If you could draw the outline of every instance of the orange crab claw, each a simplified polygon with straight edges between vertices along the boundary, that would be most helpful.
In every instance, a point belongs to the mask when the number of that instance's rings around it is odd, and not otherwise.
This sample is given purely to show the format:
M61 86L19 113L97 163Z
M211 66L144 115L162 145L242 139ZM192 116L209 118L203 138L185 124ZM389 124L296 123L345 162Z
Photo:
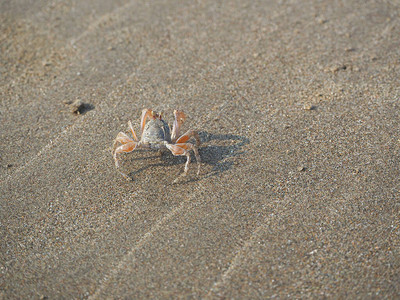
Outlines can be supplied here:
M151 118L149 117L153 116L153 111L150 109L145 109L142 111L141 120L141 133L143 133L147 118Z
M199 146L200 144L200 140L199 136L197 132L192 130L190 130L176 140L176 143L184 143L188 141L191 137L194 137L196 140L196 146Z
M185 114L182 111L176 110L174 112L175 119L173 125L172 133L171 136L172 142L175 142L179 135L181 125L183 124L186 118Z

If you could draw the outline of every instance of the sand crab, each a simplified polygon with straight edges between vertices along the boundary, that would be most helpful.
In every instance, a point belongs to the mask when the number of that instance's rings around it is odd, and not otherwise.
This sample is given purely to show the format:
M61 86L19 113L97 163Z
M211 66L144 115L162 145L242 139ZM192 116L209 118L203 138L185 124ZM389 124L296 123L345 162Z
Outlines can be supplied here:
M117 169L126 179L131 180L129 176L118 170L119 166L117 155L119 153L129 153L136 149L148 149L159 150L168 149L176 156L186 156L187 160L185 166L183 176L187 175L188 167L190 160L190 155L189 150L193 150L197 161L198 167L197 175L200 173L200 166L201 160L197 148L200 144L200 139L196 131L190 130L181 136L179 136L180 128L186 118L185 114L181 111L175 110L174 113L175 118L171 131L169 125L162 119L162 115L156 113L150 109L143 109L141 117L141 137L140 142L137 136L130 121L128 123L133 139L123 132L119 132L114 142L113 151L113 156L115 161L115 165ZM196 145L186 142L192 137L194 137L196 141ZM119 142L121 145L116 147ZM151 120L146 123L147 119Z

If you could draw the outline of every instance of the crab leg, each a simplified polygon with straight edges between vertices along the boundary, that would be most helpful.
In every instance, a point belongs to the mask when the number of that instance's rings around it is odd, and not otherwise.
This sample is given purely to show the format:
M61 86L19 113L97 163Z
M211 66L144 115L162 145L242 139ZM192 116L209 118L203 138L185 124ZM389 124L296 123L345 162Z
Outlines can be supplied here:
M124 153L122 152L128 153L133 151L137 147L138 143L134 141L130 141L130 142L124 144L116 148L113 154L114 159L115 161L115 165L117 169L119 168L119 164L117 156L118 153ZM131 180L128 175L118 170L120 174L126 178L126 179Z
M171 137L172 143L175 143L176 140L179 135L180 128L186 118L185 114L181 111L175 110L174 113L175 119L173 125Z
M131 121L130 122L129 120L128 125L132 133L134 140L138 142L139 140L137 137L137 136L133 128Z
M197 146L194 145L190 143L183 143L185 144L180 143L175 145L181 148L183 148L187 150L193 150L193 151L195 155L196 161L198 166L197 175L199 175L200 174L201 160L198 150Z
M185 176L187 174L188 168L190 161L190 155L189 150L193 150L195 154L196 160L198 164L198 168L197 175L199 175L200 171L200 166L201 160L198 151L197 147L189 143L182 143L178 144L166 144L166 147L171 151L173 155L178 156L184 156L184 154L187 158L186 165L185 163L184 173L181 175Z

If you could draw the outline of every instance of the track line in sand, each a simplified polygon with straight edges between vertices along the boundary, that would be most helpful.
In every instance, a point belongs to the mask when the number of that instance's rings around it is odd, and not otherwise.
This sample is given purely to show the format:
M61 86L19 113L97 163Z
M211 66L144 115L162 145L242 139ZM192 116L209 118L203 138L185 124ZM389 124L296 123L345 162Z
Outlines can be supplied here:
M111 18L117 13L121 10L125 9L133 4L133 1L132 1L116 8L110 12L102 15L98 17L98 18L88 25L86 29L79 35L75 38L73 37L68 39L64 47L67 49L70 48L74 48L75 43L82 39L82 38L86 36L93 31L104 21ZM39 16L43 12L40 10L31 18L25 18L24 21L27 27L34 27L33 20ZM25 76L27 70L29 70L32 66L26 66L21 73L21 75L17 76L13 81L17 82ZM37 34L41 33L39 31ZM57 52L56 50L53 51Z
M49 143L44 146L36 155L32 157L24 164L16 169L13 173L8 175L4 181L3 183L6 184L13 179L16 180L20 177L17 176L25 169L31 165L46 152L51 149L66 135L70 132L73 132L73 129L79 125L84 122L87 117L87 115L83 115L82 117L70 126L59 133L55 138L51 139Z
M130 251L121 258L116 266L110 269L100 282L100 283L92 295L89 296L88 300L98 299L101 293L108 285L110 281L116 276L117 276L122 269L127 263L135 261L135 253L144 245L149 241L156 231L160 229L173 218L185 208L190 208L190 204L195 197L193 196L188 200L183 202L177 207L163 217L152 226L150 230L143 235L136 244L132 247ZM201 191L205 189L200 186Z
M106 108L110 106L114 107L118 105L122 100L111 103L104 101L100 103L96 106L96 110L89 114L85 114L80 117L77 121L67 128L62 131L56 136L51 139L49 143L44 146L37 154L32 157L23 165L17 168L13 173L8 175L4 180L3 183L6 184L12 180L17 180L22 171L31 165L39 158L45 153L54 147L66 136L68 136L69 133L74 132L74 129L85 123L87 119L91 117L95 118L98 113L106 111L105 107ZM135 74L135 72L128 76L125 82L114 88L107 94L106 99L110 98L114 91L118 91L118 88L128 83Z
M121 12L125 10L134 4L134 1L130 1L123 5L118 7L109 13L104 14L88 25L87 29L83 32L76 38L74 40L73 37L70 41L70 45L72 46L83 38L85 37L93 31L94 31L98 28L100 24L108 19L112 19L112 16L117 15Z
M225 272L223 272L219 280L214 283L205 297L206 298L211 298L211 297L213 293L217 293L219 289L225 285L230 279L232 275L232 272L239 266L246 256L244 254L249 247L253 242L257 234L268 225L262 224L257 227L250 235L250 237L238 251L236 255L234 256Z
M163 225L167 223L180 212L186 208L190 208L190 204L194 198L193 196L192 198L186 201L182 202L179 206L163 217L147 232L142 236L136 244L132 247L130 251L123 256L115 267L111 268L107 274L103 278L93 294L89 296L89 300L99 299L101 292L106 288L107 288L111 280L117 276L124 266L135 261L135 253L152 238L155 232L162 228ZM205 298L210 298L212 294L218 291L231 277L232 273L241 263L245 257L244 253L254 241L257 234L267 226L263 224L257 227L250 235L250 237L238 251L231 261L227 270L223 272L219 280L215 282L207 294Z

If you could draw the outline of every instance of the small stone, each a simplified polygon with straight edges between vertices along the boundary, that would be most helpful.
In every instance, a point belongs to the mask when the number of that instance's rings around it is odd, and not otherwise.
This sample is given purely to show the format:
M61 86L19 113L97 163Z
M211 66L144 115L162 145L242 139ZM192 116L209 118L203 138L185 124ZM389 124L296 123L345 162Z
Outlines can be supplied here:
M330 70L332 73L336 73L341 70L346 70L347 68L347 66L345 65L334 65L336 66L332 66L330 69Z
M303 109L306 110L310 110L308 111L313 110L316 109L314 108L316 107L310 104L304 104Z
M80 115L81 113L85 111L86 107L86 104L81 101L82 100L76 99L75 101L71 102L72 101L64 102L64 103L70 107L70 111L74 114Z
M306 169L304 166L300 166L296 169L300 172L304 172Z

